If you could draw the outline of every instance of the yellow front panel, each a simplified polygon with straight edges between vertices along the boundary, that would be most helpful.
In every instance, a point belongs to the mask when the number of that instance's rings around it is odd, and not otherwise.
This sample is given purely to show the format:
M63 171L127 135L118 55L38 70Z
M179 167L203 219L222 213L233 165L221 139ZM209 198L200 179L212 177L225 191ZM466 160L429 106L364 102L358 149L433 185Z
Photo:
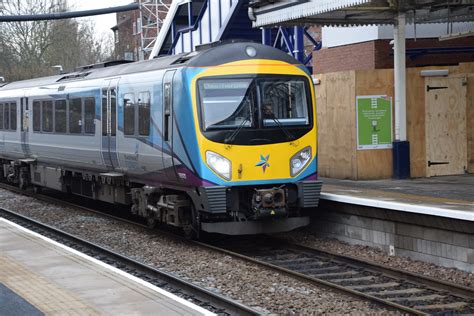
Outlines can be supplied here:
M317 141L316 130L316 112L313 86L310 84L313 113L313 126L312 130L297 140L282 143L250 146L246 145L230 145L218 143L209 140L202 135L198 123L196 132L202 161L206 161L206 151L210 150L223 156L230 160L232 164L232 182L266 180L291 178L290 171L290 158L304 148L310 146L312 150L312 160L316 155ZM279 61L265 60L245 60L208 68L194 78L192 82L193 100L193 113L195 121L198 122L197 87L196 83L198 79L203 77L218 76L237 74L276 74L304 76L312 82L311 78L304 71L293 65ZM265 158L269 155L268 161L262 161L261 156Z

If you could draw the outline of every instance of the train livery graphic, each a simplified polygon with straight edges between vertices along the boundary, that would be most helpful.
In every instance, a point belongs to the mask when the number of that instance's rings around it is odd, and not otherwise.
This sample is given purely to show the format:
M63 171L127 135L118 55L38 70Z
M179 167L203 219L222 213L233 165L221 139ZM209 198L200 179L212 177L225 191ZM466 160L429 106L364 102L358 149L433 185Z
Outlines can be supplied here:
M131 213L145 218L150 226L161 223L181 228L191 237L202 231L236 235L288 231L308 224L310 214L318 204L322 184L317 178L317 136L315 96L311 78L305 67L284 52L261 44L241 42L207 46L195 52L156 58L152 60L127 63L113 62L83 67L73 72L55 76L8 83L0 87L0 178L23 187L50 188L116 204L129 205Z

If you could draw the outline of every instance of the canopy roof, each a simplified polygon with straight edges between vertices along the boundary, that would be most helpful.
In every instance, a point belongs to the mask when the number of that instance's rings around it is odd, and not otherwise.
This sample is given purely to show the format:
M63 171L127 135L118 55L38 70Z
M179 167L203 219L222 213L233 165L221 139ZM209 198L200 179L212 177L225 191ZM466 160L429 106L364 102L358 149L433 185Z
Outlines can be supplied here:
M393 24L398 12L405 12L408 23L470 22L474 20L474 0L346 0L255 0L250 3L251 9L250 14L255 16L254 27L309 24L342 26L359 25L372 25Z

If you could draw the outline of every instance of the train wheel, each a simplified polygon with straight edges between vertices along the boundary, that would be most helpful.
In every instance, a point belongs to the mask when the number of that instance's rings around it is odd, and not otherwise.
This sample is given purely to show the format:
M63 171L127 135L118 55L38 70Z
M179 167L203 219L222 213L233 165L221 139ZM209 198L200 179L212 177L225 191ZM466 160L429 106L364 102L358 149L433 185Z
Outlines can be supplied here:
M147 227L149 227L151 229L155 228L158 222L156 218L155 216L154 218L154 214L150 214L153 215L146 218L146 223Z
M190 224L186 225L183 226L183 230L184 236L186 239L193 240L198 240L200 237L201 230L200 229L200 223L199 216L193 206L191 206L191 211L190 213L191 219L189 220Z

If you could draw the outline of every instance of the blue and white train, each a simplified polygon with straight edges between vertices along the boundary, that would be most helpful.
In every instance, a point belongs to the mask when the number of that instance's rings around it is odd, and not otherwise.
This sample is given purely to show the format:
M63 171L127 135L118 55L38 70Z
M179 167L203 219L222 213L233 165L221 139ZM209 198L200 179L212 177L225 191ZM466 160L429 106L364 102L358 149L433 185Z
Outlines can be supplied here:
M308 224L310 214L318 204L322 184L317 178L317 137L315 96L311 78L305 67L280 50L254 43L241 42L218 45L190 53L131 63L108 63L84 67L68 74L8 83L0 87L0 148L1 178L22 187L50 188L112 203L129 205L132 213L145 218L150 225L161 223L181 228L189 235L197 235L201 231L236 235L288 231Z

